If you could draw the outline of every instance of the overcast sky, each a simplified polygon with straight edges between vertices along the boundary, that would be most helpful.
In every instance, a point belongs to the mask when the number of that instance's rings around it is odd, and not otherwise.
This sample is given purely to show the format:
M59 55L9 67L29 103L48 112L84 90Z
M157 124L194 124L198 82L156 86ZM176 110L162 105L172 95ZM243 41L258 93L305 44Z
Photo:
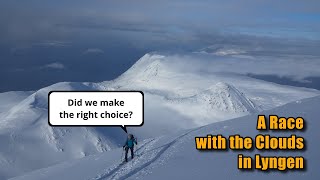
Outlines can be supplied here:
M309 43L318 45L320 40L320 0L314 0L199 0L195 1L187 0L82 0L30 0L26 1L16 0L1 0L0 8L0 91L17 90L33 90L60 81L101 81L115 78L128 68L146 52L163 50L170 51L193 51L217 43L245 43L255 41L264 41L268 42L273 38L281 38L281 42L288 40L295 40L308 45Z

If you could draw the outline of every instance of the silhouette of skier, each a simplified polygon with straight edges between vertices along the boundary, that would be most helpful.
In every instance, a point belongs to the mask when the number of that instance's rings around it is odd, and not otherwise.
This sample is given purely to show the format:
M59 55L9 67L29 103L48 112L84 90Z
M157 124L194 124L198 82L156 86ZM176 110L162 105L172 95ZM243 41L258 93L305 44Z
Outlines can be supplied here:
M124 151L125 149L125 160L127 163L128 159L127 159L129 148L131 152L131 159L135 158L134 157L134 144L138 145L137 144L137 141L132 134L128 134L128 136L124 146L123 147Z

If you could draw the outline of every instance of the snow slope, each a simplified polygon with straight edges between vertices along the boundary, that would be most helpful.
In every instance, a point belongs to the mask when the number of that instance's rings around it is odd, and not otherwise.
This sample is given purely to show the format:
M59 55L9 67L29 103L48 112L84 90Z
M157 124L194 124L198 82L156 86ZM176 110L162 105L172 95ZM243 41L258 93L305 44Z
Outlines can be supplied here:
M226 66L230 66L237 61L242 61L242 59L230 59L217 56L208 56L195 53L187 54L171 54L149 53L143 57L125 73L115 80L98 83L75 83L63 82L38 90L20 102L16 103L0 114L0 142L8 145L0 147L0 179L17 176L33 170L50 166L54 164L91 155L102 152L108 151L121 146L126 135L119 127L106 128L80 127L74 128L50 127L47 122L47 95L50 90L142 90L145 95L145 122L143 126L138 128L128 128L129 132L133 133L141 140L155 137L174 132L201 126L212 123L242 116L283 105L296 100L319 95L319 91L310 89L280 85L248 77L244 75L232 73L228 68L221 69L221 64L225 63Z
M59 179L63 180L72 179L84 180L113 179L173 179L255 179L288 179L292 180L307 179L319 179L320 175L318 168L320 165L320 156L318 152L318 144L314 139L320 136L318 128L320 125L317 108L320 104L320 96L315 97L298 101L270 110L259 113L264 115L275 114L285 117L296 117L300 116L304 117L306 124L306 130L302 131L277 131L279 132L269 131L263 133L268 133L272 136L289 136L294 133L298 136L303 136L307 142L305 150L301 151L237 151L208 151L202 152L195 149L195 137L210 134L221 134L226 137L236 134L253 137L262 132L256 130L256 122L258 113L226 121L216 123L188 130L177 132L163 136L146 140L140 143L137 149L138 156L124 165L120 165L121 148L76 160L62 163L48 168L44 168L12 179L13 180L22 180ZM277 171L262 172L257 170L249 171L241 171L237 169L237 162L236 158L239 153L249 156L254 156L254 154L284 156L302 156L306 158L307 162L307 166L306 170L281 172Z
M9 91L11 92L0 93L0 101L1 99L0 108L0 113L7 111L13 106L20 102L24 99L26 98L34 92L30 91L25 91L27 92L19 91Z
M9 110L0 114L0 142L5 145L0 147L0 179L2 179L42 167L45 167L62 161L87 156L85 155L106 151L116 147L120 143L122 144L125 133L120 128L109 128L107 132L101 128L88 128L84 127L76 128L56 128L48 125L47 110L47 102L48 92L51 90L85 90L100 89L96 85L88 83L59 83L37 91L19 103L14 106Z

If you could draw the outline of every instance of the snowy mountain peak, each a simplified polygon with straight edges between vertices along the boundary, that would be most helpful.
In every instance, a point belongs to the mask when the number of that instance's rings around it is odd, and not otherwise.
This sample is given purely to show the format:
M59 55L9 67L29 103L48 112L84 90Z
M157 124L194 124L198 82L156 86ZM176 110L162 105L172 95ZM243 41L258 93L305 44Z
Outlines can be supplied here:
M158 75L159 71L159 70L163 65L164 64L160 62L165 60L165 56L156 54L154 53L148 53L141 58L127 71L118 78L118 80L123 79L138 79L141 81L147 81L152 78Z
M63 161L86 156L113 149L122 145L125 138L125 132L119 127L100 128L96 127L52 127L48 125L47 97L50 91L62 90L66 91L107 90L138 90L144 92L145 116L145 123L141 128L129 127L128 131L136 135L140 140L182 130L242 116L258 111L272 108L297 100L318 95L319 91L304 88L290 87L251 78L234 72L231 67L239 61L244 59L235 59L217 56L210 56L197 53L185 54L170 54L148 53L139 60L121 76L115 80L98 83L80 83L64 82L55 84L39 90L22 100L16 101L9 106L0 105L1 109L6 111L0 112L0 137L3 143L10 145L0 147L0 179L5 179L22 174L26 172L51 165ZM36 164L29 164L35 159L40 161ZM14 92L11 96L18 96ZM10 94L0 95L2 97Z
M303 97L310 97L318 93L318 91L307 89L284 86L273 83L262 81L229 71L229 68L238 62L244 59L231 58L215 56L210 56L197 53L180 54L156 53L148 53L141 58L130 68L118 78L112 82L108 81L101 84L109 89L116 90L142 90L149 97L162 98L161 103L185 116L187 118L196 119L196 124L203 125L207 123L224 120L230 118L238 117L246 114L272 108Z

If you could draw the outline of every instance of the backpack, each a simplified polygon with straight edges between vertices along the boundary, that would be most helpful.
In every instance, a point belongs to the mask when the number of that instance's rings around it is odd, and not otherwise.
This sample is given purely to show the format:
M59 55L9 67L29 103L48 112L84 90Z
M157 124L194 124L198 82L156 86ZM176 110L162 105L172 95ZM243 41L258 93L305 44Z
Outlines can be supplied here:
M131 148L135 145L133 144L136 143L136 140L132 134L129 135L131 135L131 139L128 139L127 141L127 145L130 149Z

